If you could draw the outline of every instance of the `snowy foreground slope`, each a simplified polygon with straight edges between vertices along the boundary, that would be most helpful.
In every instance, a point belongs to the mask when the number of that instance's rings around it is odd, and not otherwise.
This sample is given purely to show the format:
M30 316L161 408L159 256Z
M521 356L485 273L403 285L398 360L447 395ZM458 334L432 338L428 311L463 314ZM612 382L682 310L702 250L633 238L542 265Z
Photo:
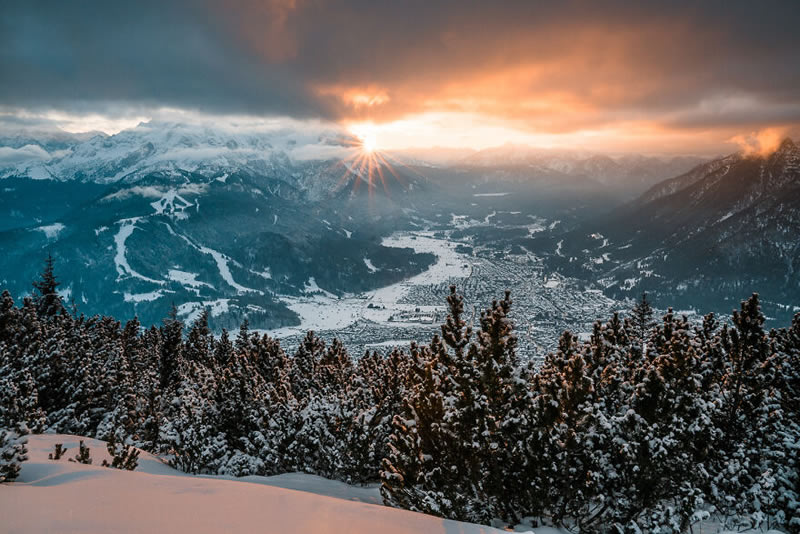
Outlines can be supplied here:
M104 441L68 435L33 435L28 438L28 456L17 482L0 485L0 512L2 533L65 533L158 532L300 534L350 533L357 534L498 534L503 531L490 527L453 521L383 506L377 486L357 487L311 475L294 473L270 477L253 476L240 478L193 476L174 470L152 455L142 451L136 472L101 467L102 460L110 460ZM66 459L76 455L81 438L91 450L92 466L70 462ZM519 527L515 531L536 534L567 534L567 531L546 527L531 529ZM47 458L56 443L62 443L69 451L58 462ZM705 534L728 534L712 524L695 525L694 532ZM782 534L776 530L765 534Z
M191 476L175 471L153 456L142 452L136 472L129 472L99 466L103 459L108 459L105 443L94 439L84 439L91 450L93 465L84 465L66 461L77 453L79 437L63 435L38 435L28 437L29 460L24 463L19 480L0 486L0 513L3 533L28 532L70 532L93 533L122 532L190 532L194 533L251 532L283 534L317 533L400 534L406 533L477 534L500 533L497 529L452 521L381 506L377 488L361 488L302 474L236 479ZM62 443L69 449L66 456L57 462L46 459L56 443ZM555 533L554 529L535 529L536 534Z

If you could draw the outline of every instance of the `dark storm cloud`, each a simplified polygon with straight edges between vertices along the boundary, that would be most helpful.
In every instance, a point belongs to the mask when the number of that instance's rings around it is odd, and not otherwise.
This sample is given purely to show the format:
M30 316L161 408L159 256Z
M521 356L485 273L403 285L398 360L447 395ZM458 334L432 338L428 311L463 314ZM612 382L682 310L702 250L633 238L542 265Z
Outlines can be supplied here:
M220 26L214 11L198 2L19 2L4 9L0 32L0 72L4 81L0 86L0 101L7 106L68 108L77 112L107 112L122 103L134 106L161 105L207 109L263 112L280 110L295 112L308 107L309 101L303 97L302 80L285 72L285 66L266 64L238 42L230 27Z
M218 113L280 114L301 117L387 119L422 111L471 111L519 121L526 127L551 131L578 129L625 120L649 121L670 127L757 125L778 120L795 123L800 115L800 4L793 2L474 2L468 1L338 2L291 0L236 0L223 2L17 2L4 7L0 31L0 104L9 107L63 109L112 113L123 107L169 106Z

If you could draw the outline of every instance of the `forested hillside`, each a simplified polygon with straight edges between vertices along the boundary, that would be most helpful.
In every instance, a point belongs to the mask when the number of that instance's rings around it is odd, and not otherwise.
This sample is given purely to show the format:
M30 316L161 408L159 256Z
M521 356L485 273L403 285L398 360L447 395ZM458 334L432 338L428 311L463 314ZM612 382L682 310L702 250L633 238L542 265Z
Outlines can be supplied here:
M788 328L765 331L757 294L751 297L723 324L711 314L698 326L670 311L657 321L644 298L627 317L617 315L596 324L589 340L581 343L568 331L538 369L516 357L510 294L490 305L473 327L465 318L462 297L451 287L449 314L438 335L405 351L351 355L335 338L328 345L311 331L294 354L287 354L275 339L249 331L245 322L235 335L212 336L205 313L187 327L172 312L159 328L142 329L135 319L123 325L111 317L84 317L64 309L50 265L35 284L35 294L18 307L7 291L0 298L0 478L12 481L25 457L24 434L46 432L83 435L130 445L158 454L183 472L241 475L302 471L354 483L381 480L385 504L460 520L515 525L525 518L587 532L685 532L698 521L714 518L732 527L776 527L800 533L798 457L800 446L800 313Z

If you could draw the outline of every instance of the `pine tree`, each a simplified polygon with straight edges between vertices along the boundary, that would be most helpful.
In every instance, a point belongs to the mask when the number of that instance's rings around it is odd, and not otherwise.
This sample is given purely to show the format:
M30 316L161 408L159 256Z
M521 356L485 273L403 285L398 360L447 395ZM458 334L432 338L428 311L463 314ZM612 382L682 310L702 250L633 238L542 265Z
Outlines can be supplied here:
M27 454L26 439L23 434L9 430L4 429L0 429L0 483L9 482L15 480L18 476L21 468L21 464L28 459Z
M49 317L65 312L61 296L57 293L57 288L60 284L57 280L54 273L54 260L49 253L45 263L45 268L40 274L39 280L33 282L34 292L33 298L36 309L40 316L45 317Z
M69 458L69 461L88 465L92 465L92 459L90 455L90 448L85 445L83 440L80 440L79 445L79 451L77 455L73 458Z
M427 346L418 346L413 342L410 349L410 363L407 380L408 388L401 412L393 418L394 430L390 437L388 456L382 460L381 481L381 493L386 504L410 510L450 517L451 509L449 502L442 503L443 494L437 497L436 489L444 487L447 474L442 470L451 468L444 460L452 431L446 421L447 373L436 359L434 350ZM441 344L436 336L432 342L433 347Z
M183 324L177 317L177 308L173 305L168 315L164 320L161 330L161 351L159 364L161 379L160 385L162 390L175 385L178 379L178 370L181 364L183 357Z
M314 391L314 375L316 367L325 349L325 344L323 340L316 335L313 331L309 331L305 337L301 342L292 360L291 370L289 375L294 396L298 399L308 399Z
M65 455L68 449L63 447L63 444L57 442L54 447L54 452L48 454L48 459L56 461Z
M102 467L107 467L131 471L135 470L138 465L138 459L141 452L126 444L118 443L115 437L115 433L111 432L111 437L107 443L107 450L112 459L111 463L104 459L102 462Z
M209 313L208 309L203 309L190 328L184 347L184 356L187 360L199 363L207 367L212 368L216 365L212 357L212 345L213 337L208 324Z
M512 302L508 291L504 300L494 303L481 317L481 329L475 341L470 342L471 330L462 318L463 306L461 298L452 287L449 299L450 314L442 328L442 337L435 336L429 347L412 347L412 362L409 375L409 393L402 414L395 418L395 432L391 435L389 457L383 461L382 492L387 503L429 513L470 521L485 522L497 517L513 522L525 515L518 500L520 481L505 470L522 448L528 399L526 382L520 377L515 353L516 339L508 315Z
M638 341L638 346L643 346L647 341L647 336L653 327L657 324L654 318L654 311L645 291L641 296L640 300L635 304L630 313L630 319L632 326L632 334L634 339Z

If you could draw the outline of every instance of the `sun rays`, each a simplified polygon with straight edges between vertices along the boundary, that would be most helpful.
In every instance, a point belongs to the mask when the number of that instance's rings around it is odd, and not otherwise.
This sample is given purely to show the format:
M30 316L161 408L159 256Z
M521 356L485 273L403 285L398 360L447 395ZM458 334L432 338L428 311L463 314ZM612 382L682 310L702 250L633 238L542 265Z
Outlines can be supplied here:
M351 154L336 163L333 168L343 167L343 173L337 184L335 190L340 190L346 183L352 179L353 185L353 192L357 192L365 182L371 199L379 183L387 196L391 196L388 182L390 178L395 180L401 184L406 185L388 157L381 153L379 149L379 141L374 130L367 125L355 127L351 129L353 137L344 140L343 144L351 150Z

